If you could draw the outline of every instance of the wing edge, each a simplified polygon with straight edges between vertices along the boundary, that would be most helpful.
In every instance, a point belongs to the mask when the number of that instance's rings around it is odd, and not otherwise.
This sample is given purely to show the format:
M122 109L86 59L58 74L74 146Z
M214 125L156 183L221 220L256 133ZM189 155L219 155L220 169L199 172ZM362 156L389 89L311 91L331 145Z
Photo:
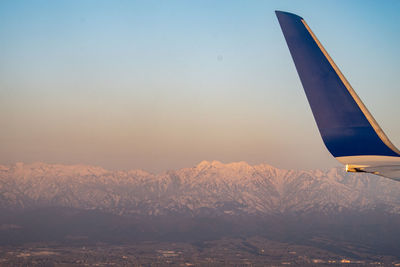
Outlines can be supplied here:
M390 140L379 125L355 91L340 70L328 53L313 32L304 19L300 17L303 24L311 36L334 70L360 109L378 136L384 144L394 152L400 156L400 151Z

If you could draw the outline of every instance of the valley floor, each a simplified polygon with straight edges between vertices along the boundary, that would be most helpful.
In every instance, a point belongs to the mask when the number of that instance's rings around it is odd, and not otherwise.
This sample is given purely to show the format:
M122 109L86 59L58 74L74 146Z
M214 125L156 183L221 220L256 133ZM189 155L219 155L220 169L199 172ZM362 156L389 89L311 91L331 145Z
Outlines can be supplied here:
M225 238L218 240L192 243L156 242L144 242L122 245L112 245L103 243L87 246L76 246L57 244L35 243L18 246L0 246L0 266L233 266L358 266L400 266L400 259L392 256L379 256L360 253L349 256L341 255L327 250L309 246L291 244L273 241L258 237L250 238ZM352 249L344 244L343 251Z

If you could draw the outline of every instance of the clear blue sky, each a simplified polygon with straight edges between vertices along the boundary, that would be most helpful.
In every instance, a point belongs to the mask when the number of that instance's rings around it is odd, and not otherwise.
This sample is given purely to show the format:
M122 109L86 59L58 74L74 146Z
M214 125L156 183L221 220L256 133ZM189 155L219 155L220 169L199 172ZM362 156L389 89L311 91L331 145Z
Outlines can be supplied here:
M274 13L276 9L296 13L304 18L394 144L400 147L400 76L400 1L0 1L0 164L40 161L52 163L72 163L93 164L115 169L141 168L156 172L164 170L192 166L202 160L245 161L254 164L264 162L278 167L300 169L327 168L339 165L329 154L323 145Z

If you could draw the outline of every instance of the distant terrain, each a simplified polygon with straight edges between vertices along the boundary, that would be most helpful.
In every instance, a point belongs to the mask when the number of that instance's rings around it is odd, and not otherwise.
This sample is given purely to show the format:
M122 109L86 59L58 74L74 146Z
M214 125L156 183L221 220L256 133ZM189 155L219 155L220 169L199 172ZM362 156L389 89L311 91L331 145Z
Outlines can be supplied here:
M140 249L147 256L142 259L137 254L130 264L145 263L154 256L161 263L194 262L220 265L225 262L211 259L224 259L226 264L241 264L248 258L248 264L261 264L266 262L281 264L287 260L292 264L326 264L348 260L362 264L377 262L393 264L400 261L400 183L376 176L364 174L349 174L340 169L303 171L283 170L264 164L252 166L244 162L225 164L216 161L210 162L204 161L193 167L153 174L141 170L123 171L110 171L99 167L79 165L60 165L40 163L26 164L20 163L0 167L0 244L3 248L0 263L28 263L41 255L50 258L62 253L56 249L63 247L72 254L78 248L85 247L96 256L96 247L118 248L123 256L127 253L120 251Z

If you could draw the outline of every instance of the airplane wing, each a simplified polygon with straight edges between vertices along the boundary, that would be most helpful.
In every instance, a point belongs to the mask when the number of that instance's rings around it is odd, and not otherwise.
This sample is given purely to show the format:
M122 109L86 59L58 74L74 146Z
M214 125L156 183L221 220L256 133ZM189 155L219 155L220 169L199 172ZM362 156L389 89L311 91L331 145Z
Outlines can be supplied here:
M353 172L366 172L375 174L400 181L400 152L389 140L329 55L305 21L299 16L287 12L275 11L305 92L320 133L325 145L331 154L340 162L346 165L346 171Z

